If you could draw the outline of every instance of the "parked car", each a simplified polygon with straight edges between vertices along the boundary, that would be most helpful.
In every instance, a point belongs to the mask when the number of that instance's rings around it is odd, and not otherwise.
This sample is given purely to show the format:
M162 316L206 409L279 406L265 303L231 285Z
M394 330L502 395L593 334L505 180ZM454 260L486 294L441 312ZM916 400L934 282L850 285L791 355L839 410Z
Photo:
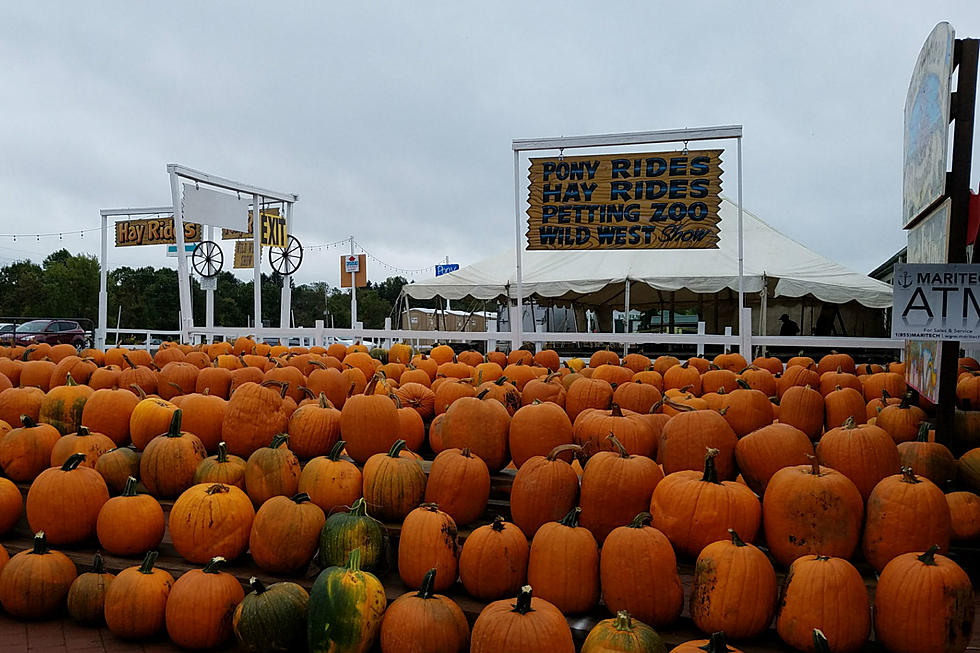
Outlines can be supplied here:
M40 319L30 321L16 326L16 331L12 327L9 332L0 331L0 342L8 345L12 343L19 345L27 346L44 342L51 345L62 344L70 344L78 348L85 346L88 335L75 320Z

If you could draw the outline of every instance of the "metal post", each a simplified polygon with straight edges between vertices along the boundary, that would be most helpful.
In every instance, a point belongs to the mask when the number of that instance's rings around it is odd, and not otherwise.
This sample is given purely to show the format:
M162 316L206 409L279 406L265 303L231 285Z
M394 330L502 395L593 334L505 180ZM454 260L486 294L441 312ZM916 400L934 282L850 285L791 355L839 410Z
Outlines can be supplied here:
M522 342L523 313L522 308L523 289L522 280L522 254L523 244L521 204L519 163L520 151L514 150L514 182L516 257L516 320L512 320L511 327L511 349L516 350L521 346Z
M95 347L104 350L106 345L107 323L107 258L108 216L102 214L101 237L100 280L100 287L98 299L98 325L95 336Z
M173 224L175 240L177 250L178 278L180 309L180 338L182 342L189 342L190 331L193 327L193 307L190 292L190 286L189 273L186 258L183 223L182 206L178 174L171 169L170 174L173 205Z
M357 329L357 309L356 286L356 273L351 272L351 329ZM350 254L354 256L354 240L352 235L350 238Z
M205 343L210 343L214 342L214 336L213 332L214 324L214 291L210 287L205 291L206 305L206 311L205 326L208 332L205 338ZM214 242L214 227L209 225L207 231L207 239Z
M285 275L283 278L283 284L281 292L280 313L280 328L289 328L292 326L290 318L291 316L291 275ZM292 206L292 202L285 202L285 215L287 228L287 232L292 229L292 219L291 221Z
M261 197L257 194L253 194L252 228L253 234L253 305L255 332L256 341L261 340L260 331L263 325L262 318L261 293L261 271L260 267L261 261Z
M766 275L762 275L763 286L761 294L760 306L759 333L763 337L767 335L767 331L768 291L768 284ZM763 345L760 355L765 356L767 355L767 351L765 345Z
M738 214L738 305L739 309L738 314L739 323L738 324L740 340L744 348L746 329L751 330L751 323L746 324L742 310L744 306L743 233L743 227L742 164L742 138L740 134L736 139L737 145L737 163L738 173L737 192ZM739 351L746 360L751 360L751 352Z
M624 307L625 312L624 321L624 333L626 334L630 333L630 320L629 316L630 312L630 297L631 283L628 277L625 282L625 287L624 292L625 296ZM624 358L628 354L629 344L624 342L623 347L623 354Z
M704 342L701 336L705 335L705 331L706 323L703 321L698 321L697 326L697 333L699 337L696 347L696 355L701 358L704 354Z

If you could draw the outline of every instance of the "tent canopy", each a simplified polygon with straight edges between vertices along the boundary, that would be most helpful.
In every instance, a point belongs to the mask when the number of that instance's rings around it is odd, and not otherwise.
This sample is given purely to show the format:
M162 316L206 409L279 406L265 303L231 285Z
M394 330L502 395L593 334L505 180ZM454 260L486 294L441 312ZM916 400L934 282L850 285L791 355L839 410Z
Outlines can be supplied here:
M572 302L592 306L622 302L626 280L630 280L631 306L640 309L651 307L662 299L661 291L676 292L678 301L692 301L696 295L713 294L726 289L738 291L737 205L723 198L720 209L720 235L719 250L524 251L523 256L523 295L560 302ZM824 302L838 304L854 301L871 308L891 307L892 286L849 269L820 255L782 234L753 214L743 210L744 292L760 293L765 280L775 280L774 297L795 297L812 296ZM516 297L516 265L514 253L508 252L489 258L440 277L405 285L402 292L414 299L434 298L495 300Z

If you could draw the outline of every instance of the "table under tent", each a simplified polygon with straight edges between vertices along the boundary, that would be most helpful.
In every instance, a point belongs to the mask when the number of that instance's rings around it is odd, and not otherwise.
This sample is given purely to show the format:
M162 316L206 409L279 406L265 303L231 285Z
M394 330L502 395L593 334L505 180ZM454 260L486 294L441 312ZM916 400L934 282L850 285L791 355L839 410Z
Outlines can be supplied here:
M577 331L587 332L586 311L594 311L600 333L613 331L613 312L629 309L655 315L653 331L677 332L680 314L695 314L706 323L706 333L723 333L727 325L737 334L738 275L737 206L728 200L721 201L720 242L717 250L523 251L524 330L534 333L532 313L537 305L573 307ZM743 211L744 282L745 304L752 308L752 334L757 335L779 335L784 312L799 325L802 336L887 337L887 309L891 307L892 286L851 270L812 251L788 237L748 211ZM405 285L402 293L410 301L437 298L513 305L516 295L516 260L512 251L488 258L446 275ZM501 310L498 331L509 331L506 310Z

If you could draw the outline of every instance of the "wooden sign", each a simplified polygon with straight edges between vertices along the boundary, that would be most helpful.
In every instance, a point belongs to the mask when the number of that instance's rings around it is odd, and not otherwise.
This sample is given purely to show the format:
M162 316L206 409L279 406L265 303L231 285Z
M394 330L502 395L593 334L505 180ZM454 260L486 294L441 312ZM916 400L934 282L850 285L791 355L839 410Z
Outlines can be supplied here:
M285 218L280 216L279 208L269 208L261 211L262 222L261 245L266 246L285 247L288 233ZM222 229L222 240L240 240L252 238L252 213L251 209L248 213L248 230L244 232L226 229Z
M167 244L176 244L173 217L166 217L118 221L115 225L116 235L115 247ZM202 241L202 230L200 224L186 222L183 224L184 230L184 239L188 244Z
M653 249L706 249L718 247L722 149L695 151L531 159L529 169L528 250Z
M250 240L239 240L235 242L234 269L250 269L254 267L254 241Z
M352 284L352 276L355 287L365 287L367 284L367 273L366 258L365 254L356 254L354 255L342 255L340 258L340 276L342 288L349 288ZM356 262L349 261L349 259L356 259Z

